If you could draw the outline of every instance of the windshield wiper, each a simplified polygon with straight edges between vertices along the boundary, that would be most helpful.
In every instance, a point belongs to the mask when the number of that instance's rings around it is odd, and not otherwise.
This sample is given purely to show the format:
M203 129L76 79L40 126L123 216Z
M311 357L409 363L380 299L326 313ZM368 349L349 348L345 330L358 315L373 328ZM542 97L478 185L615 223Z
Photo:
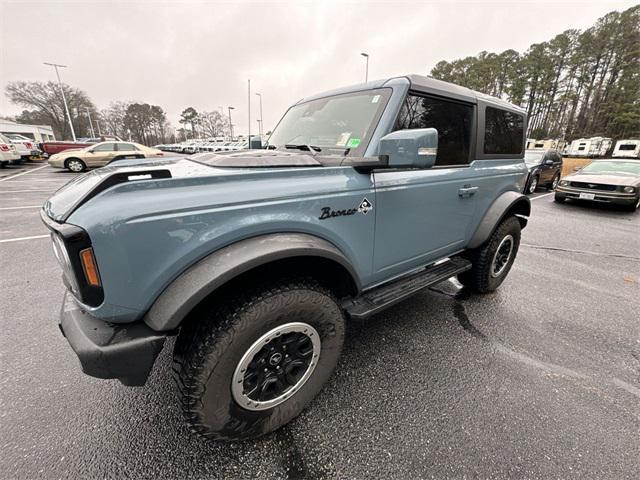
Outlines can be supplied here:
M315 153L320 152L323 150L319 147L306 144L286 144L284 145L286 149L296 149L310 151L308 152Z

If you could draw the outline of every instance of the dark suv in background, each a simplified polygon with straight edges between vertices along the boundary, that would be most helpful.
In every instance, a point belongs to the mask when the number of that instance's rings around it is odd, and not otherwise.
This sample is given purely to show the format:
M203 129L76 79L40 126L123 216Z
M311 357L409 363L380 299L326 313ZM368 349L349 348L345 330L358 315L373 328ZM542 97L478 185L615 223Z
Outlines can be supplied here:
M547 189L552 190L556 188L561 176L563 163L561 154L555 150L526 150L524 159L529 171L524 193L533 194L540 185L544 185Z

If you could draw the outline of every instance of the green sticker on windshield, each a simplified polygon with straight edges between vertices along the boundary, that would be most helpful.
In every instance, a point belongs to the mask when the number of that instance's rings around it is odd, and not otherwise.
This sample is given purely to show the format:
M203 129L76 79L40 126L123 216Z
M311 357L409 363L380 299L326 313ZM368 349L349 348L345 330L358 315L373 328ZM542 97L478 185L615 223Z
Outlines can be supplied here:
M347 146L349 148L356 148L360 145L361 141L361 139L357 138L352 138L348 141Z

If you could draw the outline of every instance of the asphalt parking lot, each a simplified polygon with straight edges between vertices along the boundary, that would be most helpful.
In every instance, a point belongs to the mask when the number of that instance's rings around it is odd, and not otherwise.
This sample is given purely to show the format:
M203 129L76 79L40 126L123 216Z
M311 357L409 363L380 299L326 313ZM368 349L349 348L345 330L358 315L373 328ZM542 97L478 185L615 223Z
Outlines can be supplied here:
M360 478L477 477L490 478L637 478L640 464L640 214L573 204L558 205L545 192L537 193L529 226L524 230L520 252L508 279L494 295L475 296L459 290L454 282L445 282L365 322L350 323L344 353L336 374L304 414L277 432L258 441L213 445L191 435L183 424L169 371L172 342L164 350L146 387L135 389L82 375L74 354L56 326L63 289L58 268L38 210L46 198L75 175L35 163L23 167L0 170L0 413L0 478Z

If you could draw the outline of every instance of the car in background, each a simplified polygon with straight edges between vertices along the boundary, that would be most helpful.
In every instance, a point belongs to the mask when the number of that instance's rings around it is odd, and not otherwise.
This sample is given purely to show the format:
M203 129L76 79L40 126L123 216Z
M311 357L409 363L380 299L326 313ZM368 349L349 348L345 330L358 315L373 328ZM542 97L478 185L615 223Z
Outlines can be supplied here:
M33 157L38 157L41 153L36 147L34 140L24 136L17 134L10 134L3 134L12 141L11 142L15 145L17 150L21 157L21 160L24 161L31 159Z
M98 143L106 141L122 141L119 137L115 136L104 135L98 138L84 138L77 141L59 141L43 142L41 145L42 150L49 156L68 150L85 148Z
M19 162L21 158L15 146L9 138L3 134L0 134L0 167L4 168L7 164Z
M543 185L549 190L555 190L561 177L563 163L561 154L558 151L550 149L544 150L525 150L525 155L524 159L529 171L528 177L525 186L525 193L529 194L533 194L539 186Z
M618 205L634 211L640 207L640 161L636 160L610 159L595 160L581 169L563 178L559 183L555 193L555 201L561 203L568 199Z
M48 162L52 167L61 168L65 168L73 172L80 172L91 167L101 167L113 162L120 160L136 158L149 158L160 157L164 155L161 150L144 146L133 142L118 142L111 141L99 143L80 149L67 150L51 156Z

